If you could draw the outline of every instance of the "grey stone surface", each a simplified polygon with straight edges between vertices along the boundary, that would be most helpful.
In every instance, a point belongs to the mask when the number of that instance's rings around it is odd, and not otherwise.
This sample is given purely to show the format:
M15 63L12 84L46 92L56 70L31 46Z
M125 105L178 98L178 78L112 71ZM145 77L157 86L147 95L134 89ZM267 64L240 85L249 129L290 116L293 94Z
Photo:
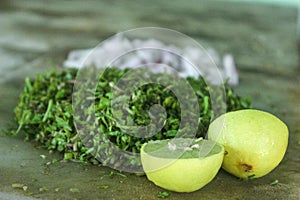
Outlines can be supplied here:
M34 200L37 198L26 197L14 194L0 192L0 196L1 200Z
M157 1L136 1L61 1L9 0L0 2L0 130L15 126L13 110L18 100L19 94L22 90L25 76L34 77L36 73L46 71L55 66L59 68L69 51L73 49L93 47L103 40L119 31L146 26L155 26L174 29L191 36L205 46L211 46L222 53L231 52L235 56L241 79L240 85L236 89L239 94L252 96L254 108L264 109L277 115L288 124L290 131L290 143L284 160L272 173L260 179L249 181L241 181L221 170L215 179L204 188L194 193L184 194L170 192L170 199L299 199L300 177L299 165L300 159L299 153L300 127L299 121L300 109L300 80L296 47L296 24L297 12L295 8L246 3L230 3L211 1ZM144 177L126 174L127 178L118 176L108 177L112 169L69 162L61 162L48 166L44 164L55 158L61 158L60 154L50 153L33 142L25 142L23 136L14 137L0 136L0 196L15 195L25 197L31 195L35 198L48 199L157 199L157 193L163 190L155 186ZM28 191L12 189L12 183L20 183L28 185ZM98 189L99 185L109 185L108 190ZM274 187L269 184L277 179L280 183ZM80 193L71 192L70 188L78 188ZM40 155L47 155L46 160L41 159Z

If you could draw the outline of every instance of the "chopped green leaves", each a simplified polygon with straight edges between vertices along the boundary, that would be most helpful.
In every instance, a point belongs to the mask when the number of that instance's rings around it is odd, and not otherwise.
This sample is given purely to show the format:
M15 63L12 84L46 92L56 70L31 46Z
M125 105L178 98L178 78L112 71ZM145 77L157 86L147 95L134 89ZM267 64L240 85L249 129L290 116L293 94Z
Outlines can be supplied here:
M152 140L168 139L175 137L179 130L181 119L181 114L180 103L170 88L157 84L147 84L135 90L128 98L128 105L125 110L126 112L117 112L112 115L111 102L113 99L115 103L121 102L128 97L120 95L117 100L113 98L113 89L118 89L116 85L118 81L127 71L114 68L108 68L98 80L97 86L95 90L86 87L92 84L88 79L86 85L81 86L85 93L74 103L77 105L92 105L85 109L82 116L73 117L72 96L81 94L73 93L74 82L77 74L77 69L70 69L59 73L54 71L44 75L38 74L35 80L25 79L25 85L18 104L15 109L16 119L19 125L17 130L12 134L16 134L22 131L27 139L34 139L42 144L49 150L56 150L63 153L65 160L75 159L85 162L97 163L92 153L97 156L102 149L110 146L106 142L99 143L99 137L104 137L121 149L138 154L143 143ZM211 120L214 116L211 106L210 91L204 80L200 77L199 79L187 78L197 97L200 110L200 114L198 117L198 128L197 137L204 136L206 133ZM139 133L130 128L132 126L147 126L151 121L148 110L155 104L159 104L165 108L167 116L166 120L159 122L163 124L163 128L159 132L148 138L140 138ZM227 111L243 109L250 107L250 101L240 97L234 93L232 89L227 87L225 90L226 94ZM95 120L95 123L88 128L89 136L96 136L92 140L88 137L83 139L73 124L75 120L79 122L79 126L85 126L89 120ZM122 123L122 128L116 121L114 117L117 117ZM131 160L126 164L138 163L138 161ZM216 102L225 100L222 95ZM115 161L119 158L110 158ZM125 164L116 162L117 165ZM129 130L131 134L125 133ZM88 104L93 101L95 104ZM98 132L104 135L99 136Z

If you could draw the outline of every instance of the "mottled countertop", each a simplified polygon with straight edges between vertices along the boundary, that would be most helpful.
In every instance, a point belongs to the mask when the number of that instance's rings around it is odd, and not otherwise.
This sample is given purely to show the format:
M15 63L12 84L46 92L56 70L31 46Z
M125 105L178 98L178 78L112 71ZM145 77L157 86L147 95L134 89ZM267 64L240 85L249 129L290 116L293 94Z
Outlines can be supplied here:
M139 27L152 26L168 28L182 32L195 39L205 47L212 47L222 54L228 52L234 55L240 76L240 84L235 88L238 94L252 97L254 107L272 112L288 124L290 132L290 141L286 156L281 164L273 172L262 178L249 181L241 181L221 170L215 179L201 190L188 194L170 193L169 199L300 199L300 125L299 121L300 111L300 70L298 63L296 29L297 9L290 7L280 7L272 5L237 3L189 1L136 1L58 1L45 2L31 0L25 1L0 1L0 129L15 127L13 110L16 104L26 76L34 77L35 73L47 71L54 66L60 67L68 52L73 49L94 47L103 40L117 32ZM71 162L60 162L48 166L44 164L62 155L57 154L49 154L46 150L38 148L37 143L25 142L22 135L15 137L0 136L0 199L29 199L26 197L49 199L158 199L157 195L162 189L155 186L144 177L124 173L127 177L117 176L108 176L112 170L108 168ZM13 183L22 183L28 187L27 191L12 188ZM270 182L278 180L279 184L271 187ZM99 189L99 185L108 185L108 189ZM69 190L76 187L80 192L74 193ZM39 155L47 155L46 159L42 159Z

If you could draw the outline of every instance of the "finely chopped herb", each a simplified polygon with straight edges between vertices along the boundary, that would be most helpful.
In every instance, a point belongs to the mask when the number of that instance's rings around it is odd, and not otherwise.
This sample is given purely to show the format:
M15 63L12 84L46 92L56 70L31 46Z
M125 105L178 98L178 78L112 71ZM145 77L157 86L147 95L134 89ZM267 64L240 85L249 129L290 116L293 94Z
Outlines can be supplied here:
M273 181L269 184L272 186L277 185L279 182L277 179Z
M165 198L169 197L170 193L169 192L163 191L164 192L159 192L158 194L158 198Z
M37 74L35 81L26 77L24 90L21 95L19 102L15 110L16 120L19 126L17 130L12 132L13 134L24 133L26 139L33 139L39 142L49 150L56 150L64 154L64 159L76 159L85 162L90 162L98 165L99 162L93 155L101 156L102 149L110 149L107 153L112 154L110 147L106 142L100 140L108 140L120 149L139 154L142 144L148 141L173 138L179 131L181 115L180 104L177 98L170 88L166 88L159 84L147 84L140 87L130 94L128 107L126 109L127 113L117 112L117 117L126 125L130 127L135 124L139 126L144 126L149 124L151 120L148 113L150 107L155 104L160 104L165 108L167 116L162 129L151 137L145 138L138 137L138 133L126 134L118 125L112 114L111 103L113 99L113 91L118 81L128 70L121 70L114 68L109 68L104 71L102 76L97 79L99 81L95 90L89 89L91 82L88 80L73 93L73 88L78 69L70 69L60 72L53 71L45 74ZM198 130L196 136L199 137L205 135L212 118L216 117L211 107L210 93L214 88L209 88L202 77L197 78L199 79L191 78L186 79L193 89L197 97L200 111L198 118ZM234 93L233 89L225 86L227 112L251 107L249 99L241 97ZM81 115L73 117L72 96L77 100L73 102L75 110L81 113ZM89 134L84 136L78 129L88 126ZM103 164L114 163L119 159L112 156L109 160L103 162ZM124 160L127 165L131 165L140 161ZM220 94L217 103L223 101L224 97ZM89 125L88 121L92 119L95 122ZM145 72L150 76L155 75L149 72ZM81 109L80 105L88 106ZM168 79L167 75L161 79ZM182 131L189 132L188 128ZM77 126L73 126L75 121ZM119 165L125 163L116 163ZM121 94L118 98L122 98Z
M97 187L100 189L108 189L110 187L107 185L101 185Z

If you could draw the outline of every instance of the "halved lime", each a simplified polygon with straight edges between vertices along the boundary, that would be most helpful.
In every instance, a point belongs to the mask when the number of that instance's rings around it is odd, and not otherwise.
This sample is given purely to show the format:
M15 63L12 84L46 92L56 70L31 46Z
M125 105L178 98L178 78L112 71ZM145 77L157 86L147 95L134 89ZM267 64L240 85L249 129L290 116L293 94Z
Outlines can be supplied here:
M215 141L224 146L226 152L222 166L224 170L240 178L259 178L271 172L282 160L285 154L288 144L288 137L289 133L288 128L285 123L275 116L274 115L264 111L251 109L242 110L229 112L220 116L211 123L208 132L208 138Z
M177 139L167 140L152 141L143 145L141 151L141 159L143 167L148 179L158 186L172 191L181 192L192 192L201 188L207 184L215 177L221 166L224 154L224 147L213 141L200 139L196 140L187 138L175 138Z

